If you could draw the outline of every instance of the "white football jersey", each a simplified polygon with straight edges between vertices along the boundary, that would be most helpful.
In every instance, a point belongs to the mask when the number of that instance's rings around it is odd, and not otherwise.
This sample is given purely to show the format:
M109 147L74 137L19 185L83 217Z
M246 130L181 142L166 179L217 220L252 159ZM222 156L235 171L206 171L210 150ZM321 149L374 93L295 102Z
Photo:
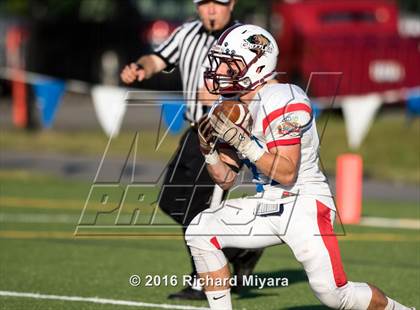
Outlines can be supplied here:
M331 192L325 176L319 167L319 157L318 153L319 145L319 140L314 117L312 111L310 101L304 91L296 85L288 84L278 84L266 84L257 94L248 107L253 119L252 135L259 145L267 151L277 146L297 144L301 144L301 156L297 178L295 183L291 186L284 186L266 176L259 172L255 165L246 160L245 164L250 168L253 173L255 183L257 183L257 191L264 191L264 194L273 194L277 197L283 197L287 196L287 191L295 194L314 195L322 195L331 196Z

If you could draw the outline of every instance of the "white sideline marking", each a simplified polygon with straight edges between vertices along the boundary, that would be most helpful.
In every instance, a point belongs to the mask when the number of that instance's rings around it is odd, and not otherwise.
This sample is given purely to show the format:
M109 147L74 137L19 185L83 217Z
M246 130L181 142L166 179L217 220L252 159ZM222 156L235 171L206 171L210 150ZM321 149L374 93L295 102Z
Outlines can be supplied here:
M48 295L36 293L15 292L11 291L0 291L0 296L13 297L19 297L39 299L59 300L70 301L87 302L101 304L107 304L128 306L141 307L153 308L170 309L179 309L204 310L208 310L208 308L197 307L185 305L158 304L121 300L107 299L95 297L66 296L54 295Z
M26 213L22 214L10 213L4 213L0 212L0 223L61 223L76 224L78 220L79 216L78 214L56 214L34 213ZM420 220L414 219L395 219L391 218L371 217L362 217L360 224L362 226L378 227L389 228L412 229L420 229Z
M54 214L32 213L17 214L13 213L0 213L0 222L6 223L8 222L13 223L64 223L73 224L77 223L78 218L78 214L74 215L68 214Z
M412 229L416 229L416 230L420 229L420 221L416 219L394 219L390 218L372 217L363 217L361 220L360 225L365 226L378 227L395 228Z

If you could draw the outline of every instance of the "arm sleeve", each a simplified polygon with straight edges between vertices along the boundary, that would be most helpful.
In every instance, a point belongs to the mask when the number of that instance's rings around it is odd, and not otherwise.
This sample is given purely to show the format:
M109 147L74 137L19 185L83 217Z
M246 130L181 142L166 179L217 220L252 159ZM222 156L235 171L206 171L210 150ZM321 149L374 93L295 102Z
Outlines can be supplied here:
M153 51L153 53L161 58L166 64L165 72L169 72L173 70L178 63L180 54L180 43L181 43L184 31L182 31L185 25L181 25L173 31L169 38Z
M312 124L312 109L309 100L303 100L301 101L297 101L289 102L284 106L274 110L265 117L263 121L263 127L266 144L268 150L274 147L286 145L300 144L302 135Z

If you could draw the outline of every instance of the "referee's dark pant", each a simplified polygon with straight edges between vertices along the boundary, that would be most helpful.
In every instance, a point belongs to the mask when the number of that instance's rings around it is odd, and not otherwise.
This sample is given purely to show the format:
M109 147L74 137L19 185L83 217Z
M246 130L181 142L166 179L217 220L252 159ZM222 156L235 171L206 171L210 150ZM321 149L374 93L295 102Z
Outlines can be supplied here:
M159 198L159 205L161 209L183 227L184 234L187 227L194 217L205 209L209 208L215 184L208 173L199 146L199 141L197 129L191 126L184 134L181 139L177 150L169 164ZM234 264L234 272L240 268L241 263L248 265L251 261L252 269L262 252L262 250L244 250L231 248L222 250L229 261ZM195 266L191 258L193 273L196 273Z

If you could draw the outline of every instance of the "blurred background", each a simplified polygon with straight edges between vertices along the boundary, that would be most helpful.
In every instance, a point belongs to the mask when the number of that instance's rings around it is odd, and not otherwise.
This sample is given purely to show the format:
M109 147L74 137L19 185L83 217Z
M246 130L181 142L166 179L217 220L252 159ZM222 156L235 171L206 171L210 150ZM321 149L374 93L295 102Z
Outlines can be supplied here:
M4 250L0 254L0 290L132 299L158 303L163 302L171 287L149 290L140 295L126 283L128 275L139 271L139 265L151 266L151 272L160 274L189 272L181 239L144 237L112 239L74 238L73 233L86 200L99 176L98 167L108 169L103 178L118 185L127 184L133 168L139 178L157 179L176 148L185 124L182 117L174 119L173 110L163 108L175 103L182 106L181 85L177 70L134 85L130 90L150 91L143 109L134 104L143 101L123 100L126 90L119 78L120 69L163 42L177 26L196 17L193 0L1 0L0 8L0 241ZM357 197L347 201L359 205L360 213L352 214L339 230L347 235L341 239L344 261L353 270L350 275L364 277L395 293L411 304L419 306L420 272L420 2L416 0L301 0L285 1L238 0L234 12L235 19L265 27L272 32L280 48L278 67L280 81L295 83L307 91L314 105L321 142L322 165L333 188L340 188L340 177L351 175L356 190L343 194ZM286 276L292 279L287 296L282 295L280 305L299 306L303 303L310 309L319 307L305 283L305 277L286 249L269 249L257 270L262 277L271 274ZM253 292L252 298L235 300L236 305L259 310L261 301L266 303L265 309L279 309L279 291ZM127 169L126 160L137 131L141 132L138 159ZM34 308L32 302L0 296L0 306ZM48 300L49 305L68 308L68 304ZM78 271L87 274L95 283L75 275ZM169 101L160 97L163 90L171 91ZM167 269L174 261L180 268L175 271ZM149 192L155 199L158 191L155 187ZM162 222L172 222L159 212ZM279 257L283 263L273 268ZM53 274L63 274L64 278L58 279ZM30 254L30 264L23 261ZM115 271L123 259L126 263ZM102 158L107 165L99 166ZM109 258L97 262L98 257ZM101 275L100 270L111 270Z

